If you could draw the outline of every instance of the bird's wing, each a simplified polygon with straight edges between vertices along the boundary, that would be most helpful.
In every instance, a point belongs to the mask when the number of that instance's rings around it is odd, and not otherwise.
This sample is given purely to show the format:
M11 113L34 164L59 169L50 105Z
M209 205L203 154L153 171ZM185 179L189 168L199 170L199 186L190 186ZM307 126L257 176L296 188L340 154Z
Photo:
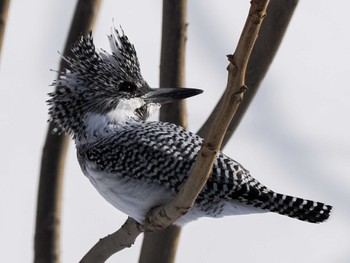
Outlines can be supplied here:
M162 185L176 193L181 185L190 173L204 139L174 124L159 122L144 122L141 123L129 125L116 134L96 143L78 149L78 155L84 155L83 159L88 160L89 167L99 171L118 174L126 178L130 178L158 184ZM241 165L220 152L214 164L213 170L210 177L202 191L197 201L200 202L224 199L228 200L239 197L242 198L249 192L254 195L259 195L263 187L260 183L250 176L248 171L244 169Z

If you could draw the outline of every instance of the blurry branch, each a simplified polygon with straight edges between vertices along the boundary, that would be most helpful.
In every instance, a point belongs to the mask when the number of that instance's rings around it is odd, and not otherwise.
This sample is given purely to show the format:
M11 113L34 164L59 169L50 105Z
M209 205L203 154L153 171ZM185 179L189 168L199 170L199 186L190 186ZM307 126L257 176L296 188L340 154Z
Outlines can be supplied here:
M2 48L5 32L6 24L8 13L10 2L10 0L0 0L0 56L1 54Z
M267 10L268 15L264 21L260 31L259 36L253 49L248 65L246 75L246 84L248 88L244 95L244 99L237 111L228 128L222 144L222 148L224 147L236 129L255 95L278 49L298 2L298 0L271 0L271 1ZM205 137L212 122L212 121L224 99L223 95L212 113L198 132L201 137Z
M34 250L35 250L34 263L56 263L60 262L60 231L61 209L62 186L65 158L69 139L68 136L55 134L52 133L54 126L50 122L42 155L40 176L38 193ZM100 5L101 0L79 0L76 7L74 16L63 55L68 57L71 53L71 47L81 34L87 35L91 31L96 19ZM60 71L67 67L67 62L61 59L60 67Z
M162 34L161 56L160 67L160 87L183 87L185 83L185 50L187 37L186 33L187 29L186 17L187 9L187 0L163 0L163 11ZM185 100L184 100L162 105L160 112L160 121L169 121L186 128L187 127L186 104Z
M129 229L129 232L125 231L128 236L125 240L116 238L123 238L119 235L117 237L113 234L104 238L104 242L121 244L125 247L131 246L138 235L143 231L154 231L166 228L189 210L193 205L195 201L211 172L213 163L220 148L226 130L239 105L243 98L243 94L246 89L244 81L246 69L251 52L255 42L267 8L269 0L252 0L248 17L238 43L235 53L228 56L229 60L228 71L228 80L223 102L220 106L210 128L208 130L208 135L203 144L199 153L191 174L182 187L175 199L166 205L154 208L147 214L144 226L141 226L135 223L135 227ZM110 246L111 250L107 251L105 247L101 248L98 242L88 253L81 262L104 262L108 257L97 257L96 255L106 254L111 255L117 250L111 251L114 247ZM124 230L122 228L116 232Z
M187 0L163 0L162 31L161 57L160 66L160 87L183 87L185 83L185 56L187 21ZM171 263L175 261L177 246L181 230L180 226L172 225L162 230L153 232L145 232L140 256L139 263ZM171 122L181 126L187 129L186 103L185 99L173 103L162 105L160 112L160 121Z

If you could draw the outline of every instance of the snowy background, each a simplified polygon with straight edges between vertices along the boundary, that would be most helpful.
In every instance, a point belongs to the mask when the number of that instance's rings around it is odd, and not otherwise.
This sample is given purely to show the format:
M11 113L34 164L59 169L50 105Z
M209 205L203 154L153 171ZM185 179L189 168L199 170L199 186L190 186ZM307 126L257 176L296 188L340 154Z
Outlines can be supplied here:
M280 49L255 99L237 131L225 149L225 153L242 163L259 180L274 190L324 202L334 205L334 211L328 223L315 225L273 214L240 216L214 220L202 219L185 226L181 236L177 262L319 262L350 262L349 242L350 238L350 88L350 51L348 1L300 1ZM39 168L42 149L47 128L47 93L52 89L48 86L57 75L48 69L57 69L60 58L57 52L63 49L76 1L16 0L11 3L0 67L0 169L0 242L2 262L31 262L33 257L33 241ZM188 31L186 77L186 86L201 88L205 93L189 100L189 130L197 131L217 101L226 83L226 54L233 52L249 8L249 1L210 1L191 0L188 9ZM97 240L120 227L127 217L102 199L86 178L81 173L71 143L69 152L64 183L62 229L62 262L77 262ZM118 1L107 0L103 2L94 33L96 46L108 48L107 35L112 24L121 25L137 49L144 77L151 86L158 86L162 1ZM142 240L140 236L134 246L112 257L108 262L137 262Z

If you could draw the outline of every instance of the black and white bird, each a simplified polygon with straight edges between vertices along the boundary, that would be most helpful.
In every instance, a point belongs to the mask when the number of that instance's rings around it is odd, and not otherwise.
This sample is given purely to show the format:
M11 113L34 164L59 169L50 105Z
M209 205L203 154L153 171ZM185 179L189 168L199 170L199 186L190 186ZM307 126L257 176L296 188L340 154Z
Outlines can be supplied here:
M57 88L48 99L50 120L55 123L58 132L64 132L72 135L76 145L78 161L83 172L102 196L115 207L143 224L147 212L153 207L167 203L175 196L190 173L204 139L178 126L167 122L147 121L148 117L164 103L200 94L202 90L179 88L152 89L142 77L135 49L123 32L113 29L109 38L111 53L96 50L91 33L87 38L81 37L72 48L73 57L66 57L69 66L53 84ZM321 203L277 193L269 189L252 177L244 167L221 152L219 152L209 179L197 199L193 208L174 223L181 224L203 217L215 217L271 211L294 218L314 223L324 222L329 217L332 207Z

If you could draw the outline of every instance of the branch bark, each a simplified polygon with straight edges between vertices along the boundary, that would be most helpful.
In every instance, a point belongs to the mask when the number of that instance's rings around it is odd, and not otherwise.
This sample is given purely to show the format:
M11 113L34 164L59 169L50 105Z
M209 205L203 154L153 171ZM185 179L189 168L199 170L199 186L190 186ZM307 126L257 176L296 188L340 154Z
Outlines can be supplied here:
M42 155L38 195L37 205L36 224L34 246L34 263L56 263L60 262L60 231L61 209L62 189L64 166L69 137L64 135L53 134L54 125L51 123L49 126L45 143ZM71 47L81 34L87 35L91 31L96 19L101 2L101 0L80 0L77 4L64 52L64 56L69 56ZM67 67L67 62L61 59L60 71Z
M239 105L243 98L243 94L246 89L244 81L246 69L250 55L258 34L262 21L265 16L269 0L252 0L249 14L235 52L233 55L229 55L228 78L227 86L224 95L224 100L217 113L211 126L208 131L208 135L203 144L199 153L191 175L186 181L174 200L163 206L151 209L146 218L146 222L143 228L139 228L140 231L154 231L165 228L175 221L192 207L197 197L207 180L211 171L213 163L219 150L226 130ZM81 261L84 262L105 262L98 258L94 258L93 261ZM98 243L91 250L98 249ZM130 246L133 242L128 243ZM106 236L107 239L111 236Z
M224 98L210 127L206 138L199 153L190 177L186 181L174 200L163 206L151 210L147 216L145 228L150 231L165 228L189 210L193 205L198 195L205 184L211 172L214 161L219 150L225 133L240 103L243 99L243 95L246 89L245 82L245 74L248 62L252 49L257 38L260 27L265 16L269 0L252 0L251 7L244 27L234 54L228 56L229 61L227 86L223 96Z
M10 0L0 0L0 56L1 54L4 37L6 25L8 13L10 2Z
M162 39L160 69L160 87L183 87L185 83L185 54L187 21L187 0L163 0ZM139 260L139 263L171 263L175 261L177 246L181 230L180 226L172 225L162 230L145 233ZM160 111L160 121L172 122L187 129L186 103L185 100L163 105Z
M224 147L238 126L241 120L254 97L260 85L268 70L270 65L273 60L282 40L295 9L298 3L298 0L286 0L282 1L278 0L271 0L267 10L268 15L262 24L258 39L257 40L254 47L248 64L246 75L246 84L249 88L244 95L244 100L238 109L227 130L222 144L222 148ZM224 97L222 96L212 113L197 133L200 137L205 137L207 133L212 121L224 99Z

